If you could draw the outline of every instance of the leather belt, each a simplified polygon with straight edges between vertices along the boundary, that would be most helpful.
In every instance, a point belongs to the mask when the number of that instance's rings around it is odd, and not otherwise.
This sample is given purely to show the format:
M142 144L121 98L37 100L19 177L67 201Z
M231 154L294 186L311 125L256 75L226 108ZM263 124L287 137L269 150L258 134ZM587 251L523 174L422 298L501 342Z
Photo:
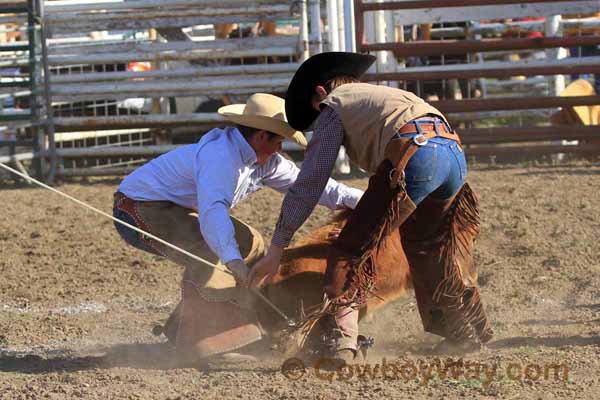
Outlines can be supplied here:
M401 127L393 138L398 138L407 135L415 134L416 135L414 139L416 144L421 145L426 144L427 140L431 139L435 137L440 137L456 141L456 142L461 143L459 135L454 131L449 131L448 127L443 121L435 122L434 121L428 122L423 122L416 120L414 120Z
M389 173L389 182L391 187L404 186L404 170L410 159L417 151L419 147L427 144L428 140L436 137L440 137L453 140L460 144L460 138L455 131L450 132L446 124L442 121L432 121L413 120L401 127L395 134L387 145L384 154L385 158L391 162L393 167ZM411 139L408 135L414 135Z
M117 191L114 195L114 208L124 212L130 216L134 220L137 227L145 231L146 232L150 232L150 228L144 221L139 213L136 201L128 197L121 192ZM140 234L141 238L147 242L150 242L150 239L146 236Z

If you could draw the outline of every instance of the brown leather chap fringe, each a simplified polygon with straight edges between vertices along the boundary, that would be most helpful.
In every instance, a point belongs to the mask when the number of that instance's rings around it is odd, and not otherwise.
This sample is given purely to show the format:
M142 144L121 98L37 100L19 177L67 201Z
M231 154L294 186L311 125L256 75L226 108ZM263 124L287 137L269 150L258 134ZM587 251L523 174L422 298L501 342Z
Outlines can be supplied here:
M460 313L461 318L457 318L446 321L448 333L452 338L463 338L469 336L470 326L475 328L479 334L485 336L491 332L480 298L479 290L475 287L468 287L465 283L465 278L458 262L459 259L466 259L470 257L471 245L470 241L478 235L480 222L477 200L469 185L465 184L456 196L445 217L443 230L444 234L439 240L443 250L441 255L443 266L443 278L434 291L433 298L434 303L446 305L450 309Z
M368 188L355 208L348 218L346 223L333 245L338 250L335 257L330 257L325 276L325 291L326 295L322 304L312 309L304 311L296 328L289 332L300 344L304 342L320 318L326 315L335 314L341 307L350 306L354 308L358 308L365 305L369 297L376 289L375 282L377 273L373 258L381 245L386 235L399 228L397 220L403 199L408 195L402 186L390 187L390 175L394 168L389 160L385 160L379 167L377 171L369 180ZM334 281L333 274L341 270L346 273L345 279L337 281L344 286L336 289L327 287ZM343 252L344 256L337 256L339 249Z
M375 291L376 266L372 260L386 236L399 227L398 219L403 202L407 193L401 185L394 188L390 187L390 174L393 169L391 162L386 161L381 164L376 173L370 178L368 188L354 211L350 216L334 245L349 255L345 267L347 271L346 282L343 294L331 300L336 305L351 305L359 307L365 304L369 295ZM325 277L327 282L329 277Z

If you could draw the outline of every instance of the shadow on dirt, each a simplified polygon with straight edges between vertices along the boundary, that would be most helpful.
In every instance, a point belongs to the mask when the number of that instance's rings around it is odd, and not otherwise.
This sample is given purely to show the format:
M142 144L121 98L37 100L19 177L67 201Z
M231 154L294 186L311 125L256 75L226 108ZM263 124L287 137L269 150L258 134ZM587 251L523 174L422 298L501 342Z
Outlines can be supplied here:
M554 348L566 346L591 346L600 345L600 337L597 336L593 337L572 336L568 337L541 337L537 338L531 337L517 337L502 339L487 344L488 349L501 349L521 347L545 347Z
M541 170L536 169L516 174L518 176L532 176L555 175L564 175L571 176L575 175L586 176L596 176L600 175L600 171L597 169L577 169L571 170L563 168L557 168L553 169Z
M585 321L581 321L559 320L552 320L534 319L523 321L523 325L534 325L553 326L557 326L576 325L586 323L600 323L600 319L591 320Z
M252 357L243 355L211 358L201 362L197 361L191 362L183 360L176 353L173 347L167 343L139 344L122 344L85 351L86 354L74 354L70 350L65 350L62 355L46 357L34 354L14 354L0 353L0 372L13 372L33 374L43 374L53 372L67 372L119 368L126 368L156 370L191 368L204 372L239 372L246 371L272 373L275 369L257 365L257 360Z
M576 305L575 307L578 308L588 309L594 311L600 311L600 304L584 304L580 305Z

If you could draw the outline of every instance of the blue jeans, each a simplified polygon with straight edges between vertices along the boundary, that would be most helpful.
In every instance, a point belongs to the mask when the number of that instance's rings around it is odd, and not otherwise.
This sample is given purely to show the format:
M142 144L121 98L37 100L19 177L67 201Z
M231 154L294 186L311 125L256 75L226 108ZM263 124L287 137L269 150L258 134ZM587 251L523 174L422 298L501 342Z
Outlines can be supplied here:
M114 221L114 225L117 231L123 240L130 245L141 250L154 254L161 255L145 242L142 238L142 234L130 228L120 224ZM136 222L130 215L123 211L115 208L113 208L113 216L118 219L129 224L139 228Z
M417 206L429 195L437 199L447 199L455 195L465 182L467 171L466 160L462 148L456 141L440 137L435 137L419 148L409 161L405 169L407 194ZM419 122L431 122L435 120L442 121L436 118L420 118ZM415 136L413 133L401 137L408 137Z

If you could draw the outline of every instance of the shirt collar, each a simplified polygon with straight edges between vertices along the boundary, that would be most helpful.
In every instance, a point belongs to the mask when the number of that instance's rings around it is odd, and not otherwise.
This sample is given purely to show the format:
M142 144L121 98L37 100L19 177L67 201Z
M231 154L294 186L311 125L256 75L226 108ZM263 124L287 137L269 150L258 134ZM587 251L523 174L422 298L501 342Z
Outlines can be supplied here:
M242 162L247 166L253 166L257 162L257 158L256 153L238 129L234 128L232 136L233 140L238 146Z

